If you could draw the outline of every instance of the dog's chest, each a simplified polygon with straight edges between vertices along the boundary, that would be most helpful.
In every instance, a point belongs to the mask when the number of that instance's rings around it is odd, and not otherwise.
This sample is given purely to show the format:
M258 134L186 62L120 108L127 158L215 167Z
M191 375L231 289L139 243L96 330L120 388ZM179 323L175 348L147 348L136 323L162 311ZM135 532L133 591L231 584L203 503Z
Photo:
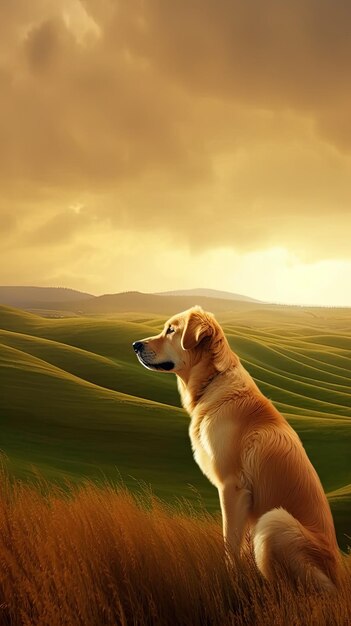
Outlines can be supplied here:
M224 481L234 457L233 441L235 436L235 426L232 420L215 417L210 417L205 415L201 419L193 417L190 425L189 432L195 461L199 466L202 471L213 484L218 487Z

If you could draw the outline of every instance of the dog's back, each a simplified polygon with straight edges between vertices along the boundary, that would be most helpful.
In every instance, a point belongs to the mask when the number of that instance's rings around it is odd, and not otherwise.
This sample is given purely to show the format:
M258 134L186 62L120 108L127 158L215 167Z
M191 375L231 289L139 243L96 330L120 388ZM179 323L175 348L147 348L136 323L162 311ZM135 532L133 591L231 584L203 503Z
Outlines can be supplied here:
M260 399L263 407L253 417L247 416L247 426L243 433L241 450L243 470L251 484L252 504L250 515L250 523L255 526L254 537L256 559L263 569L267 570L268 557L267 552L269 543L270 550L275 552L275 561L279 552L298 568L302 568L304 560L336 582L338 566L338 549L333 520L328 502L319 478L306 453L298 436L285 419L263 395ZM264 559L262 552L262 539L264 535L266 542L266 554Z
M297 580L310 577L323 588L330 588L337 582L340 558L331 511L319 478L307 455L297 434L270 401L262 394L253 380L237 358L235 365L208 388L192 412L190 432L195 458L202 470L219 490L236 476L237 489L247 491L250 495L247 514L253 540L256 562L263 574L268 578L272 578L276 564L284 565ZM235 519L228 521L235 528Z

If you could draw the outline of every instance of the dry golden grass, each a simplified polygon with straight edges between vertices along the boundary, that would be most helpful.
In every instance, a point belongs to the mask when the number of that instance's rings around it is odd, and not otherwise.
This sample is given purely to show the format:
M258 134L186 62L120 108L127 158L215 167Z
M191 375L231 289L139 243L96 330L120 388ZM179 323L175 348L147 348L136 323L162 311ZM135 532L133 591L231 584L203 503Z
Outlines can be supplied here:
M266 583L256 570L251 558L228 571L224 563L220 522L205 514L197 517L189 511L172 510L147 494L137 499L125 490L106 485L102 488L91 484L78 488L73 487L66 493L39 480L36 487L18 483L10 485L8 478L4 472L1 477L2 490L0 500L0 624L49 626L132 625L192 626L219 625L288 625L331 626L351 624L351 577L347 575L344 588L338 596L319 595L314 589L294 591L283 578L276 587Z

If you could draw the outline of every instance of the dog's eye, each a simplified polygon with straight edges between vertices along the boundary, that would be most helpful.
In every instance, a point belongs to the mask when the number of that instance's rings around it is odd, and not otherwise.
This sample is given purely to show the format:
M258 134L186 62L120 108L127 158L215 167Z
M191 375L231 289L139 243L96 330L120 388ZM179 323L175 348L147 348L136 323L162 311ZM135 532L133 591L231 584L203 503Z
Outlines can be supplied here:
M175 332L175 329L170 326L169 326L166 331L166 335L170 334Z

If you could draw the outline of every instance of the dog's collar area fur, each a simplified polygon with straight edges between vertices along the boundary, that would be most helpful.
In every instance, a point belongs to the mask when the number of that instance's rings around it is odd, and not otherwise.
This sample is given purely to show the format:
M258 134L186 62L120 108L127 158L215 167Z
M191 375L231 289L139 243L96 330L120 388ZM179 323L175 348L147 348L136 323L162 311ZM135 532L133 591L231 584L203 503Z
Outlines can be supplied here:
M218 379L221 375L227 374L227 371L220 371L216 370L207 380L204 381L196 395L193 401L193 405L196 406L196 405L201 399L204 394L207 390L211 383Z

